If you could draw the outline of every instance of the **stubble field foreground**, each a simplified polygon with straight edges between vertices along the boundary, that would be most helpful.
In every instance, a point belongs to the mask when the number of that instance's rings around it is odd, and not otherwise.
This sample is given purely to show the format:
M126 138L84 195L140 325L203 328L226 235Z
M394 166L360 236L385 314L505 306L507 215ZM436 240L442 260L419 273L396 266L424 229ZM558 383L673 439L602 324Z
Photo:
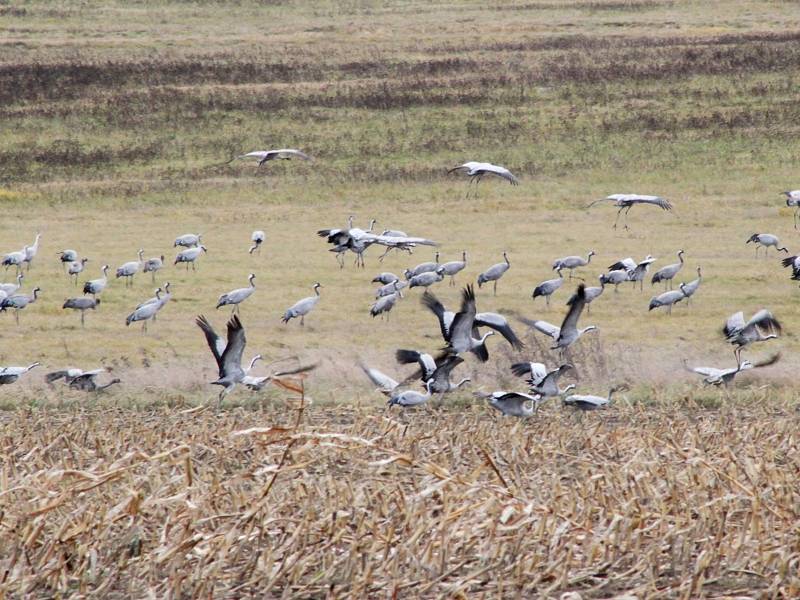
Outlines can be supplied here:
M203 597L558 597L571 591L589 597L794 597L799 594L797 524L800 459L796 429L797 284L774 257L757 259L745 240L754 232L776 233L794 255L800 243L780 191L799 188L800 14L793 2L694 2L649 0L447 4L376 2L191 4L156 0L136 3L0 2L0 253L21 249L40 230L43 243L22 288L42 287L42 298L19 315L0 314L0 365L43 363L20 382L0 389L0 596ZM352 213L358 226L397 229L438 241L443 261L469 257L456 285L432 288L449 309L457 307L461 288L507 251L512 266L497 288L477 290L478 309L506 313L527 347L518 354L496 335L485 366L469 357L456 373L472 378L471 386L416 411L389 410L358 367L359 359L398 378L411 372L394 362L397 347L436 351L443 345L435 318L420 306L418 289L407 292L386 321L369 317L374 275L433 259L428 248L378 261L375 248L366 252L367 269L339 268L316 230L343 226ZM657 256L653 270L675 261L680 248L688 260L677 281L689 281L701 265L704 279L690 306L677 305L671 316L646 308L659 286L604 292L581 322L599 325L572 352L578 392L603 395L616 383L630 387L607 410L578 416L551 401L527 421L500 418L471 392L525 388L507 369L517 359L557 363L545 340L513 319L518 314L559 324L576 281L566 283L549 308L530 294L560 255L598 253L581 273L590 282L621 257ZM244 285L255 272L257 291L240 309L249 342L244 355L319 364L303 382L304 398L276 386L259 394L237 388L217 410L214 363L193 317L203 313L221 330L229 311L213 309L219 294ZM735 366L720 329L730 313L770 308L785 327L781 338L745 351L750 360L781 352L775 365L739 376L729 394L703 387L682 365ZM155 285L141 272L130 289L113 280L85 324L60 308L65 298L80 294L64 274L55 253L72 247L90 259L80 282L137 257L166 255ZM44 385L44 372L71 367L107 367L122 384L97 396ZM478 198L465 200L466 183L445 170L468 159L507 165L522 181L518 187L485 178ZM675 204L672 213L638 206L630 212L630 230L612 230L615 208L586 204L614 192L660 194ZM174 297L145 336L124 317L167 280ZM268 147L299 147L314 157L312 163L225 164L235 154ZM176 235L201 232L208 250L194 272L171 266ZM320 281L322 299L303 327L278 321L284 311ZM268 233L261 254L246 254L253 229Z

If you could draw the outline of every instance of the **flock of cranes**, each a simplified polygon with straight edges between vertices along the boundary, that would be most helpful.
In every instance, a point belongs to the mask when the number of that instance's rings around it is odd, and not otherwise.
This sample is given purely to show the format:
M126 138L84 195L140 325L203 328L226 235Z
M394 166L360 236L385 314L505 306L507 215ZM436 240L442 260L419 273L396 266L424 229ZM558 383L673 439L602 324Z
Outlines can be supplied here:
M472 283L464 285L459 310L448 310L430 289L448 278L451 287L469 264L467 250L461 251L461 259L440 262L441 254L437 248L432 259L407 268L399 276L385 270L371 280L378 285L369 314L385 318L413 288L424 288L419 303L436 317L444 347L434 354L416 349L399 349L396 353L397 363L418 365L413 375L401 381L361 362L364 373L388 399L389 406L411 407L425 403L434 395L443 396L471 383L470 377L453 378L453 373L471 353L482 364L490 359L488 339L498 333L517 354L526 350L507 317L497 312L478 311L478 301ZM579 326L583 312L613 284L615 294L625 282L642 291L655 257L648 255L639 261L630 256L614 262L596 277L600 285L588 286L581 274L593 266L594 250L554 259L551 266L558 276L534 286L532 298L544 297L548 307L553 296L572 278L581 281L567 301L561 325L517 315L517 322L550 339L561 363L549 368L542 362L519 361L511 365L511 374L526 379L527 391L475 392L503 414L530 417L545 399L559 397L564 404L584 411L604 407L625 384L612 386L606 395L574 394L575 383L560 388L559 379L573 369L569 349L587 333L599 330L598 325ZM260 391L269 381L282 385L281 377L313 370L314 364L283 370L264 376L250 375L261 355L257 353L246 367L242 363L246 340L239 307L256 292L256 273L248 274L248 285L220 295L215 308L232 307L225 340L216 333L209 320L200 314L196 319L218 367L219 402L238 385ZM348 252L355 254L354 265L364 269L366 251L373 246L384 247L379 263L393 250L410 256L415 249L440 245L435 241L390 228L376 233L374 218L365 230L354 226L354 216L350 216L345 227L318 230L317 234L326 240L342 269ZM734 346L735 368L688 367L710 385L729 385L739 372L775 364L779 354L759 363L741 359L741 352L752 344L778 338L783 327L768 310L759 310L748 322L741 311L728 318L723 328L724 339ZM0 284L0 313L13 310L16 323L20 324L20 313L38 301L42 290L36 285L29 294L20 291L39 252L42 235L37 233L32 244L3 255L2 264L7 272L14 267L14 280ZM649 300L648 310L664 307L669 314L676 303L690 300L702 283L702 270L696 266L697 278L674 285L685 264L685 251L676 251L678 261L656 270L650 278L651 287L663 283L663 291ZM63 381L72 389L97 393L121 382L117 377L98 384L106 369L83 370L71 367L45 374L47 384ZM100 266L100 277L83 282L83 295L66 299L61 308L79 312L83 328L87 311L97 311L109 282L109 264ZM112 272L129 289L139 273L150 273L153 285L166 263L164 254L146 259L144 248L139 248L135 259L122 264ZM156 288L153 297L143 300L124 319L126 325L141 322L143 334L172 297L170 281ZM198 260L208 252L199 232L177 236L172 246L178 249L173 264L196 270ZM468 195L486 175L493 175L518 186L520 180L507 169L490 163L468 162L448 170L469 176ZM590 205L609 200L619 209L613 227L635 204L650 205L669 211L673 206L662 197L632 194L613 194ZM285 323L298 318L300 326L321 300L321 282L313 283L313 294L288 307L280 320ZM502 260L480 272L474 280L479 288L491 282L495 297L499 281L513 266L506 251L502 253ZM89 260L71 248L56 253L75 287ZM252 152L235 158L256 159L260 166L272 160L310 157L297 149ZM40 364L36 361L26 367L0 367L0 385L14 383ZM755 233L746 241L758 248L771 248L788 253L774 234ZM249 255L260 252L267 239L265 231L255 230L250 237ZM800 255L785 258L781 264L792 269L792 279L800 281ZM800 190L785 192L787 205L795 207L795 229L800 209Z

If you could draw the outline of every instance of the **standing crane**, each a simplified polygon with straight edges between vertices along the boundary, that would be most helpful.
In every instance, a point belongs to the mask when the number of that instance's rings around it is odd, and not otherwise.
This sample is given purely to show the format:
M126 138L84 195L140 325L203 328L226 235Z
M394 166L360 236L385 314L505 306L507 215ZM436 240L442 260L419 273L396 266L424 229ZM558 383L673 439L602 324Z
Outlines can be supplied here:
M800 212L800 189L796 189L798 190L785 191L781 193L786 197L786 205L789 207L794 207L794 228L797 229L798 217L798 212Z
M452 261L444 263L441 266L445 275L450 277L449 286L455 286L455 275L464 269L467 264L467 255L466 251L462 251L462 261ZM436 259L438 262L438 254Z
M34 303L38 299L38 295L41 290L39 287L35 287L32 291L32 295L21 294L17 294L9 296L0 301L0 312L4 312L8 309L14 309L15 319L18 326L19 322L19 311L24 309L29 305Z
M163 266L165 258L164 255L160 255L160 257L154 257L149 259L144 263L143 270L144 273L151 272L151 279L152 283L155 283L155 278L156 272L160 270Z
M672 289L672 282L674 278L682 268L684 264L684 250L680 249L677 253L679 259L678 263L668 265L655 272L651 280L651 286L662 281L665 282L665 292L667 288Z
M85 312L88 310L95 310L101 301L99 298L82 296L82 297L66 299L61 309L71 309L80 311L81 317L81 326L85 328Z
M25 257L24 261L27 265L27 270L29 271L33 260L38 253L39 245L41 238L41 234L37 232L35 239L33 244L25 247Z
M260 255L261 247L266 238L266 235L264 231L260 230L255 230L251 235L251 241L253 244L249 250L249 254L252 254L257 251Z
M768 248L771 246L776 248L776 251L782 251L789 254L788 248L778 246L780 243L778 237L772 234L762 233L754 233L746 242L746 244L753 243L755 244L756 252L756 257L758 257L758 251L760 247L764 247L765 251L764 256L766 257L768 253Z
M138 261L133 261L127 262L116 269L116 278L125 277L125 288L133 285L133 278L143 264L144 262L143 256L144 254L144 249L138 249Z
M76 261L70 264L68 272L70 278L74 277L74 286L78 287L77 286L79 273L83 272L86 263L89 259L84 257L80 261Z
M496 295L497 286L497 282L505 273L511 267L506 252L503 253L504 262L495 264L479 275L477 279L478 287L481 288L483 284L492 281L493 283L493 287L494 295Z
M199 246L202 238L202 234L195 234L189 233L177 237L174 241L173 247L177 247L179 246L187 248Z
M560 289L564 282L563 278L559 271L559 277L554 279L548 280L541 283L535 287L532 294L532 298L534 299L540 296L545 297L548 308L550 304L550 297L559 289Z
M108 263L101 268L102 277L94 280L90 280L84 283L83 292L85 294L91 294L96 297L98 295L102 293L107 285L107 272L110 268Z
M304 318L316 305L320 298L319 288L323 287L317 281L312 287L315 293L315 296L311 296L298 301L285 312L282 318L284 324L289 322L293 318L300 317L300 325L304 326Z
M586 266L590 263L591 259L596 253L592 250L588 254L586 259L580 256L569 256L557 259L553 262L552 269L558 272L559 277L563 277L561 272L564 268L569 270L569 278L572 280L574 269Z
M179 263L186 263L186 270L188 271L190 263L193 271L196 271L195 260L203 253L207 253L206 247L202 245L201 246L188 248L179 252L176 256L174 263L175 266Z
M236 289L220 296L216 308L218 309L223 306L229 305L233 305L233 313L238 313L240 304L249 298L254 292L256 288L254 282L255 274L251 273L248 278L249 283L248 287Z

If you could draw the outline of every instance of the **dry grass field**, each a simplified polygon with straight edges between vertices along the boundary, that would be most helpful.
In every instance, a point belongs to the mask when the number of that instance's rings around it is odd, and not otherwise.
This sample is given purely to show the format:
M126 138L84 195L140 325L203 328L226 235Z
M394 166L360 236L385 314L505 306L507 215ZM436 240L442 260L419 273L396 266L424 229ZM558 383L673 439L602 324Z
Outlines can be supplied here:
M242 597L557 597L572 591L584 597L796 597L798 592L796 382L799 289L773 255L757 259L745 240L754 232L776 233L794 255L800 244L780 191L800 188L800 13L795 2L640 0L473 2L142 2L0 2L0 253L18 250L42 232L42 246L24 285L42 287L42 298L19 315L0 314L0 365L43 363L20 383L0 387L0 597ZM375 248L366 252L367 269L339 268L316 230L343 226L348 218L437 240L443 260L470 259L456 286L434 288L449 309L457 306L460 288L507 251L512 265L497 290L478 290L478 308L560 322L572 284L557 293L550 309L530 295L557 257L596 251L587 280L623 257L658 256L654 269L675 262L677 249L686 250L685 282L702 265L704 281L691 306L678 305L671 316L646 308L658 288L607 290L582 321L600 327L577 345L573 356L579 393L605 394L610 384L626 382L631 389L606 411L577 417L553 403L525 423L499 418L471 393L523 386L507 370L514 359L556 361L543 339L513 321L528 348L517 355L497 336L489 341L490 363L459 367L473 384L439 404L401 415L387 408L356 365L360 359L394 376L410 372L393 361L396 347L433 351L443 346L435 319L420 307L418 290L408 292L386 321L369 317L374 275L432 259L428 248L378 262ZM316 362L302 401L285 390L235 391L217 411L214 362L193 319L204 313L221 329L229 311L213 309L219 294L245 285L250 271L256 274L257 293L241 307L251 355ZM131 289L113 280L85 324L60 308L65 298L80 294L63 272L55 253L72 247L90 259L81 281L136 258L138 248L169 263L156 279L173 283L173 298L146 335L123 319L156 285L139 273ZM785 324L782 338L746 352L751 359L781 351L781 362L738 379L730 394L703 388L681 363L726 367L736 363L719 330L730 313L768 308ZM44 372L69 367L108 367L123 383L98 397L44 385ZM630 230L612 230L614 207L584 208L592 199L625 191L663 195L675 205L671 213L636 206L629 215ZM509 166L523 184L484 179L478 199L465 200L466 182L445 170L468 159ZM238 153L269 147L299 147L314 157L313 163L225 164ZM175 236L200 231L208 251L194 272L171 266ZM310 292L317 280L323 297L304 328L279 323L284 309ZM246 254L254 228L268 232L262 254Z

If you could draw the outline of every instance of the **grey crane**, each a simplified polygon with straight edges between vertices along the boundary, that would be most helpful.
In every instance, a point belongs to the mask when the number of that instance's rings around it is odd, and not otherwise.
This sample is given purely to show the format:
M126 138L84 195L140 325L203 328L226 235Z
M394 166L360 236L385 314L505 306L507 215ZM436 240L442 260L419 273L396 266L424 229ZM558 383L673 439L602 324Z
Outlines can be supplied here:
M664 267L655 272L651 280L651 285L664 281L666 291L667 287L672 290L672 282L674 278L682 268L684 264L684 250L680 249L677 253L679 259L678 263L671 264Z
M6 385L14 383L19 380L19 378L41 364L39 362L35 362L26 367L18 366L0 367L0 385Z
M597 326L591 325L581 329L577 328L578 321L586 303L585 285L580 283L575 294L568 301L569 309L560 328L545 321L539 320L532 320L522 317L521 321L533 328L555 339L555 345L550 349L557 349L563 352L586 332L596 330Z
M241 364L243 352L246 344L245 330L237 314L233 315L227 324L227 342L223 341L217 334L210 323L202 314L196 318L196 323L204 333L207 343L218 366L218 379L210 384L223 386L218 398L220 404L225 396L232 391L237 383L241 383L244 379L246 374Z
M431 390L434 384L434 380L432 379L427 381L425 385L426 393L422 393L415 390L406 390L390 397L388 402L388 406L412 407L420 405L428 401L432 397Z
M501 334L515 350L523 349L524 345L513 330L505 317L497 313L489 312L483 312L474 314L472 337L477 340L479 335L478 327L487 327ZM421 303L437 317L442 335L445 342L450 342L452 326L456 315L452 311L448 311L435 295L427 291L422 296ZM474 291L472 297L474 298Z
M703 383L711 385L721 385L728 386L740 372L757 368L769 366L776 363L780 358L780 352L765 360L755 363L745 360L740 363L735 367L731 368L722 369L711 367L689 367L685 359L683 362L685 368L690 371L703 376Z
M100 368L88 371L84 371L74 368L70 368L65 370L48 373L45 378L47 382L51 384L58 380L63 379L71 389L89 392L100 392L122 382L119 378L114 378L105 384L99 385L96 380L97 376L108 371L104 368Z
M671 314L672 307L679 302L687 298L682 289L678 290L669 290L664 292L657 296L653 297L650 301L648 311L651 311L657 308L666 307L668 314Z
M610 389L606 397L594 395L583 395L575 394L568 396L563 399L563 405L571 407L581 411L591 411L607 407L611 403L612 395L618 391L625 389L625 386L615 386Z
M479 275L477 279L478 287L481 288L483 284L492 281L493 283L493 287L494 295L496 295L497 286L497 282L505 273L510 268L510 264L506 252L503 253L504 262L495 264Z
M265 232L261 230L255 230L251 235L251 241L253 245L249 249L249 254L252 254L257 251L260 255L261 250L261 246L264 242L266 238Z
M390 284L395 281L399 281L399 277L393 273L389 272L382 272L372 279L372 283Z
M548 308L550 304L550 297L559 289L560 289L564 282L563 275L562 277L559 271L559 277L554 279L547 280L537 285L533 290L532 297L534 300L540 296L545 297Z
M144 273L151 272L151 281L155 283L156 272L162 268L164 264L165 256L161 255L158 257L153 257L144 262L143 271Z
M450 378L452 372L455 367L464 362L462 358L454 355L443 356L438 362L429 354L413 350L399 349L396 353L396 357L399 363L404 364L418 363L421 368L410 377L415 379L419 376L425 384L430 380L434 382L430 389L434 393L443 395L456 390L472 380L467 377L463 378L457 383L453 383Z
M518 377L522 377L526 378L529 384L533 387L540 385L548 373L546 365L538 362L519 362L511 365L511 370L514 375Z
M535 414L541 397L513 391L496 391L491 393L476 392L476 396L486 399L492 407L498 410L505 416L512 416L522 418L528 418Z
M376 291L375 297L378 298L396 293L405 288L409 285L407 281L401 281L398 279L379 287Z
M445 276L450 276L449 286L455 286L455 275L457 274L465 268L467 264L467 255L466 251L462 251L462 261L451 261L441 264ZM438 255L437 260L438 262Z
M77 286L79 273L83 272L86 263L90 260L84 257L80 261L76 261L70 264L68 272L70 278L74 277L74 285Z
M472 352L483 362L488 361L488 353L485 343L487 338L496 333L492 330L485 333L479 338L474 337L478 331L475 323L476 313L476 305L474 291L470 284L462 291L462 299L461 310L455 314L447 330L448 352L455 354L460 354L467 351Z
M794 228L797 229L798 217L798 213L800 210L800 189L796 190L785 191L781 193L786 197L786 205L789 207L794 207Z
M650 195L628 194L616 193L618 194L612 194L604 198L593 201L586 207L589 208L601 202L610 201L619 209L612 229L616 229L620 215L624 210L625 223L623 228L628 229L627 218L629 212L632 207L638 204L656 206L666 211L670 211L672 207L671 203L662 197Z
M285 312L282 318L284 324L293 318L300 317L300 325L304 326L304 317L311 312L318 302L320 298L320 294L319 289L323 286L317 281L312 287L315 293L315 296L311 296L298 301Z
M35 303L42 288L36 287L32 291L32 295L21 294L17 294L9 296L0 301L0 312L4 312L8 309L14 309L15 319L16 323L19 324L19 311L24 309L29 305Z
M782 251L790 254L787 248L779 246L780 242L778 237L772 234L762 233L754 233L746 242L746 244L753 243L755 244L756 253L756 257L758 257L758 251L760 247L764 247L765 251L764 256L766 257L768 253L768 248L771 246L776 248L776 251Z
M385 313L386 319L388 320L390 311L394 308L398 300L402 298L402 292L398 290L397 292L380 297L370 308L370 313L373 318L379 315L381 315L382 320Z
M144 251L143 249L138 249L138 261L130 261L125 263L116 269L116 278L125 277L125 287L133 286L133 278L142 266L144 261L143 259Z
M27 269L30 270L30 267L34 259L37 254L41 238L42 237L40 233L37 233L33 244L25 247L25 256L24 261L27 265Z
M110 268L108 263L101 268L102 275L99 279L90 280L84 283L83 292L85 294L91 294L95 297L103 292L107 285L107 272Z
M422 274L436 271L440 268L439 259L440 254L437 250L435 254L434 261L421 263L411 269L407 269L403 272L407 280Z
M734 354L738 363L741 363L741 351L747 346L753 343L778 338L782 331L782 327L778 320L767 309L761 309L749 321L745 322L743 312L738 312L730 316L722 330L727 341L735 346Z
M65 269L67 264L72 263L78 260L79 256L77 251L70 249L66 249L56 254L60 257L59 259L62 264L62 269Z
M585 287L585 298L587 315L590 314L591 303L604 292L605 285L604 276L600 275L601 286ZM567 303L573 302L576 296L574 292ZM614 291L617 291L616 286Z
M377 369L366 366L362 361L358 364L367 376L377 387L377 391L387 396L391 396L399 390L401 384L389 376Z
M0 292L4 292L6 296L12 295L20 289L23 278L24 280L24 275L20 272L16 277L16 283L0 283Z
M552 397L563 396L576 387L575 384L570 384L564 388L559 388L558 383L559 379L569 370L575 368L570 364L563 364L558 367L548 372L540 382L535 384L533 380L528 380L529 385L532 392L540 396L542 400Z
M335 253L340 267L343 268L344 264L343 254L349 250L356 254L355 266L365 267L365 263L363 255L367 248L371 245L379 242L381 236L372 234L372 230L377 221L373 218L367 231L352 226L354 217L351 215L348 219L348 228L344 229L324 229L317 232L318 236L326 238L327 242L334 246L329 250Z
M24 264L29 246L25 246L23 250L9 253L4 256L1 264L8 270L9 267L14 266L18 274L22 272L22 268Z
M475 182L474 190L474 197L477 198L478 185L484 176L489 175L493 175L506 180L512 185L519 185L519 179L506 168L501 166L485 162L469 161L455 167L448 169L448 174L456 172L464 172L469 178L468 187L466 197L469 198L470 187L473 181Z
M279 379L288 375L293 375L307 372L316 368L317 364L304 365L291 369L276 371L266 376L253 376L249 374L256 362L263 359L262 355L258 354L251 360L250 366L246 370L246 374L241 383L249 389L253 391L260 391L264 388L266 384L271 382L281 387L286 387L286 384ZM274 364L280 360L269 364Z
M177 237L174 241L173 247L177 247L179 246L188 248L191 247L196 247L200 245L202 234L195 234L189 233Z
M153 302L149 301L142 303L131 313L126 317L126 326L128 326L132 323L142 321L142 332L147 333L147 324L149 320L154 319L156 315L163 305L160 299L159 301Z
M591 249L585 259L580 256L569 256L556 259L553 263L552 269L558 272L559 277L563 277L561 272L564 268L569 270L569 277L571 280L575 269L589 265L592 258L596 253Z
M71 309L80 311L82 328L85 326L85 312L88 310L95 310L101 301L99 298L82 296L82 297L66 299L61 309Z
M651 264L657 260L657 259L648 254L643 260L637 264L630 256L609 266L609 271L614 271L623 270L627 272L628 276L628 280L632 282L635 288L636 281L640 283L640 291L643 291L643 282Z
M218 309L223 306L229 305L233 305L233 312L238 313L240 304L249 298L255 291L255 283L254 285L255 274L250 273L248 277L249 285L248 287L236 289L220 296L216 308Z
M175 266L179 263L186 263L187 272L191 263L192 271L196 270L195 262L200 255L208 252L204 244L197 247L188 248L179 252L176 256L174 263Z
M687 299L687 305L691 304L691 297L695 294L698 289L700 285L702 280L702 275L701 268L699 265L696 269L697 274L697 278L688 283L681 283L679 287L682 292L683 292Z
M620 284L629 281L629 274L627 270L623 269L616 269L600 275L599 279L601 286L610 285L614 285L614 292L618 294L618 288Z
M157 304L161 302L161 294L163 291L161 287L157 287L154 293L155 296L143 301L138 305L137 304L136 309L142 308L144 306L150 304ZM155 315L154 318L155 321Z
M297 149L287 148L279 149L256 151L249 152L245 154L234 157L228 163L238 159L257 159L257 166L260 167L266 163L275 160L290 160L296 157L306 161L312 160L310 156Z
M409 288L420 287L424 287L426 288L436 283L441 282L444 278L444 270L442 267L438 267L434 272L424 272L410 278L408 281Z

